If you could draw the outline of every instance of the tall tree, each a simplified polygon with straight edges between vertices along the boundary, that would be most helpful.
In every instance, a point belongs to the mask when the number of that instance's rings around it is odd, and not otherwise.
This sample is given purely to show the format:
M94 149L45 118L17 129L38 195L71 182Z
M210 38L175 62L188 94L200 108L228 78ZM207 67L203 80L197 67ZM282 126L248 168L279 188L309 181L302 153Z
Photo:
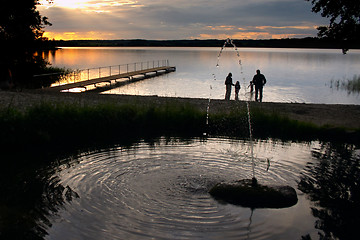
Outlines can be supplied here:
M322 26L318 27L318 36L322 38L329 38L330 40L341 41L344 54L348 51L349 47L352 42L354 43L360 40L360 0L306 0L311 2L313 6L312 11L316 13L320 12L323 17L329 18L330 21L329 26Z
M36 8L39 3L39 0L25 0L20 3L17 1L7 1L0 9L0 80L3 80L9 77L9 71L17 83L23 85L29 85L29 80L31 75L40 68L44 68L47 64L45 60L35 54L40 49L47 39L43 37L43 28L47 25L51 25L46 17L42 17Z

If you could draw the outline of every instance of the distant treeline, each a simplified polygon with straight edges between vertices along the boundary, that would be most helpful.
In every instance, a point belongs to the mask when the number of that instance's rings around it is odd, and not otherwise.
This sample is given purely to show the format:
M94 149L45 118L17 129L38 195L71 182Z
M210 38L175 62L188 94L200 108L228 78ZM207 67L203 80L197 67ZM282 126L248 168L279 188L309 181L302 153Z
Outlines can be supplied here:
M134 39L130 40L60 40L54 42L57 47L144 47L142 46L149 47L220 47L224 45L225 40L209 39L211 40L153 40ZM238 47L253 47L276 48L319 48L338 49L342 49L345 43L310 37L307 38L278 39L260 40L233 40L233 43ZM360 43L352 42L347 42L346 44L349 49L360 49Z

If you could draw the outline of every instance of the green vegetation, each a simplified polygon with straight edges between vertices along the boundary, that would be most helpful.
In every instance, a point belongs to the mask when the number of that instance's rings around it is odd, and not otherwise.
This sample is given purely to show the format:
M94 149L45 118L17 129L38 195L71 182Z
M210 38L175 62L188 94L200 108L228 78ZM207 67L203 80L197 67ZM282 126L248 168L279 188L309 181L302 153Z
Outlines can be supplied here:
M355 141L360 133L360 130L349 134L346 129L338 128L334 128L326 126L320 127L310 123L293 120L287 117L274 112L265 112L258 108L252 106L251 113L251 119L252 131L254 138L272 138L287 141L295 140L298 141L325 140L336 141ZM215 135L230 136L247 138L249 137L248 120L246 109L236 110L227 114L220 113L211 116L210 120L210 132Z
M249 138L247 114L244 110L239 110L228 113L221 113L210 115L209 126L205 125L206 113L192 106L173 103L158 105L153 104L143 105L134 103L123 105L112 103L106 103L95 105L83 105L79 103L65 104L53 104L45 102L22 111L10 107L0 109L0 145L5 151L34 150L62 150L68 148L78 148L105 143L109 144L127 139L154 138L161 136L196 137L202 137L204 132L214 136L228 136L244 138ZM351 141L345 130L321 128L313 125L292 120L274 113L269 114L253 108L251 115L252 119L253 133L255 138L276 138L284 140L300 140L331 139Z
M335 88L338 90L345 90L349 93L347 94L358 93L356 94L360 93L360 76L355 75L353 78L354 79L342 80L335 80L337 81L332 80L330 84L330 88Z
M124 139L141 137L143 138L174 134L179 135L199 135L204 127L205 114L197 111L193 108L189 106L171 105L167 105L159 107L155 106L144 106L135 104L123 105L119 105L111 103L92 106L82 106L78 103L68 104L57 104L43 103L39 105L34 106L22 112L14 108L2 109L0 112L0 122L1 146L5 149L11 149L15 150L21 148L29 150L43 149L45 147L51 149L55 148L78 147Z

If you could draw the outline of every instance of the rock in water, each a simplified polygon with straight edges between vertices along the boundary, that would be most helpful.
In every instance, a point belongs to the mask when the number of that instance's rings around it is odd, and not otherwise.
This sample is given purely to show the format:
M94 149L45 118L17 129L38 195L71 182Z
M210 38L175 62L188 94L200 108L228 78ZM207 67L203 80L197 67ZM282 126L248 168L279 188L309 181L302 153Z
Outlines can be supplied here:
M228 183L220 183L214 186L209 192L215 199L224 201L229 203L251 208L284 208L292 206L296 204L298 200L297 195L295 189L289 186L270 186L262 185L257 183L256 179L244 179Z

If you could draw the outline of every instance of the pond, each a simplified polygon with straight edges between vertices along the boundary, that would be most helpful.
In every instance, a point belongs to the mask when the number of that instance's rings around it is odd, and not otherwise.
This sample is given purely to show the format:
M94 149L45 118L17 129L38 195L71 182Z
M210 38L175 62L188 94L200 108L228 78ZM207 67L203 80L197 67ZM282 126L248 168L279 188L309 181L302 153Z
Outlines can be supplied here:
M255 174L259 182L264 184L287 185L295 188L298 196L298 203L292 207L280 209L251 209L224 203L213 199L208 192L215 183L252 177L251 145L248 140L216 137L203 139L196 138L190 139L162 138L151 141L141 141L127 146L117 145L107 148L83 152L54 161L51 167L43 167L41 171L31 171L31 181L23 172L10 174L5 171L1 176L16 179L17 188L29 189L9 205L29 206L33 201L35 208L28 210L32 215L23 226L38 237L48 239L302 239L319 239L323 236L336 239L346 239L357 231L356 225L359 220L359 209L360 149L353 145L316 142L285 142L273 140L255 140L254 145ZM2 191L6 196L17 193L10 184ZM15 227L2 228L0 237L6 236L6 231ZM29 182L38 184L38 188L32 189Z
M54 66L75 69L83 69L116 65L157 60L169 60L170 65L176 66L177 71L154 78L151 78L105 92L109 94L154 95L159 96L224 99L225 93L224 81L228 73L232 72L234 82L239 81L242 87L240 94L241 101L247 99L245 92L249 91L248 86L254 75L256 70L260 69L267 79L267 83L264 89L264 102L288 102L311 103L346 104L360 104L360 97L358 91L353 92L337 87L337 83L345 83L360 75L359 69L360 63L360 50L350 50L348 54L342 55L341 50L317 49L259 48L240 48L236 50L230 45L224 49L219 58L220 48L160 47L91 47L63 48L46 57ZM234 100L234 92L230 98Z

